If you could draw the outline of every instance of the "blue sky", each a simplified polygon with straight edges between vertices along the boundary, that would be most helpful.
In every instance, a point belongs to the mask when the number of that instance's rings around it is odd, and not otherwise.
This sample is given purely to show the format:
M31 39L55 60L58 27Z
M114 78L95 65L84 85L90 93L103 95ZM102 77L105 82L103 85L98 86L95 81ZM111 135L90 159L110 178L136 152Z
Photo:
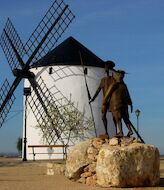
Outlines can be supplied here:
M97 55L104 60L113 60L116 64L116 69L124 69L129 73L126 77L125 81L128 86L133 101L134 109L141 109L140 124L140 131L146 143L153 144L159 147L161 153L164 154L164 99L163 101L164 93L164 43L164 0L88 0L65 0L70 6L76 17L76 18L59 42L70 36L73 36L91 50ZM25 1L19 0L15 1L9 0L0 0L0 33L1 33L7 17L10 17L20 35L25 43L29 36L41 19L47 9L53 1L51 0L31 0ZM23 83L16 92L17 99L8 118L9 119L0 130L0 152L16 151L15 145L17 139L22 133L22 105ZM6 77L11 83L13 79L10 69L1 49L0 50L0 86ZM136 117L133 112L130 116L133 123L136 124Z

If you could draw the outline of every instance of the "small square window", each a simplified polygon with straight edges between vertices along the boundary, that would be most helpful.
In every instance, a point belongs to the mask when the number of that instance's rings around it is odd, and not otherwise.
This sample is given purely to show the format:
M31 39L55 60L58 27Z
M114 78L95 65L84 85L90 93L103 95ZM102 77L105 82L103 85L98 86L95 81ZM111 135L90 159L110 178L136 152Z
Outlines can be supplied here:
M49 69L49 74L51 75L53 72L53 68L51 66Z
M87 75L88 73L88 68L84 68L84 74Z

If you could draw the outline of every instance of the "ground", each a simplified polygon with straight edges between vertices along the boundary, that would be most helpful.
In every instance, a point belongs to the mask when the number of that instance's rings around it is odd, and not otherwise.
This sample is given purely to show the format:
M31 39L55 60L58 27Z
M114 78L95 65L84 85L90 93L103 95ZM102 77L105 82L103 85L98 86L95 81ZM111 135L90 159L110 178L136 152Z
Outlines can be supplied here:
M48 161L34 161L22 162L20 159L16 158L0 158L0 190L55 190L100 190L107 189L114 190L118 190L121 188L108 188L92 187L77 183L71 181L66 178L62 175L58 174L58 171L55 172L55 175L51 176L47 176L46 171L47 173L47 165ZM160 170L161 180L160 185L159 187L145 188L128 188L128 190L140 190L144 189L146 190L150 189L153 190L157 190L164 189L164 157L161 157L160 164ZM62 163L61 166L63 165Z

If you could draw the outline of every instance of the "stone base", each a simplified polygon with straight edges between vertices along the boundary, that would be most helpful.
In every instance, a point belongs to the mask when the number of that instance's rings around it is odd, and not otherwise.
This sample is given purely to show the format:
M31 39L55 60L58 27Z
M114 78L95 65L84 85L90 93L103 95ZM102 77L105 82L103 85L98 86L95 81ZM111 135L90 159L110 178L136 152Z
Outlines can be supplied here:
M96 175L97 173L97 182L100 186L107 187L135 187L154 186L158 185L160 180L159 171L159 152L154 146L137 143L128 146L122 147L116 146L110 147L106 145L102 147L97 158Z
M160 161L158 149L152 145L149 145L138 142L136 138L123 138L119 139L115 138L111 139L101 138L94 138L76 145L72 151L68 154L68 158L66 162L66 169L65 174L68 178L78 182L93 186L98 185L104 187L135 187L154 186L158 185L160 180L159 167L159 161Z

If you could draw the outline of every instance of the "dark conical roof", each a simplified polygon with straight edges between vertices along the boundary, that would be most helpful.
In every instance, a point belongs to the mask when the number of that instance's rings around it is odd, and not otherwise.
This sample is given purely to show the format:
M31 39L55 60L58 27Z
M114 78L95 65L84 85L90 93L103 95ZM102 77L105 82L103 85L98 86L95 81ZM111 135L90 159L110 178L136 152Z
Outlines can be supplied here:
M47 54L37 62L32 65L33 68L38 67L46 66L61 65L81 65L80 57L80 53L83 61L84 66L85 65L88 66L101 67L103 68L105 63L103 60L98 57L88 49L79 42L72 37L69 37L54 49ZM113 68L113 65L111 65L111 68Z

